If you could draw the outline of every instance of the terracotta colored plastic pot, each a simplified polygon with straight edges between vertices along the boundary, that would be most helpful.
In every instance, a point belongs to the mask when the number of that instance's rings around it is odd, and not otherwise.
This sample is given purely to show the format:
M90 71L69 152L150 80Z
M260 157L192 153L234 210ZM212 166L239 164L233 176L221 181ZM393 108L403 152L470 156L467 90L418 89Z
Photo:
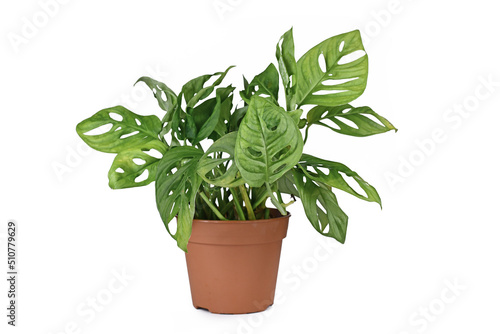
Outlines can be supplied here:
M239 314L263 311L273 304L282 242L286 236L290 214L281 217L277 210L273 210L270 216L276 218L248 221L224 221L194 220L186 258L192 298L194 307L206 309L212 313Z

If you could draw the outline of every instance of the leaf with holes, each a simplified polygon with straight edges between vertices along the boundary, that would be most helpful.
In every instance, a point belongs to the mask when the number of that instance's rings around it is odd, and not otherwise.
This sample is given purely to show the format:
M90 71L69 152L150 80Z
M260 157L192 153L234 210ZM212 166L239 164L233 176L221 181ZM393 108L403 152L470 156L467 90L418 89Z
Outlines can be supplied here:
M112 189L119 189L143 186L155 181L157 164L160 160L162 155L167 151L167 146L158 140L151 140L151 141L123 151L117 154L108 173L109 185Z
M161 109L167 112L163 120L167 122L171 120L172 115L174 108L177 104L177 96L168 86L163 83L149 77L146 76L139 78L135 84L139 82L144 82L152 91Z
M91 117L79 123L76 128L78 135L92 148L102 152L115 153L144 144L152 140L157 140L162 127L162 123L158 117L153 115L149 116L140 116L121 106L104 109L98 112ZM101 133L94 134L96 131ZM101 130L105 130L102 134Z
M348 221L348 217L339 206L335 194L326 186L320 183L315 182L306 175L300 170L294 169L293 173L295 184L302 202L307 218L318 232L325 236L333 237L341 243L345 242Z
M278 61L279 70L285 90L287 110L295 109L296 76L297 70L297 65L294 53L293 27L281 37L276 47L276 57Z
M198 164L198 173L206 182L219 187L236 187L245 183L244 181L238 172L238 168L234 162L234 152L237 136L237 132L232 132L215 141L208 150L204 154ZM224 153L228 155L227 157L222 156Z
M299 165L302 170L307 177L314 181L323 183L328 186L336 188L344 191L366 201L378 203L381 207L381 200L375 188L365 181L356 173L343 164L317 158L311 155L303 154L300 160ZM353 181L358 185L365 194L362 194L354 189L346 180Z
M332 107L318 106L311 109L307 115L307 132L310 126L314 124L318 124L327 127L336 132L347 135L362 137L383 133L392 130L398 131L388 120L374 112L370 107L362 107L354 108L347 104L340 106ZM336 127L330 126L323 121L325 120L329 120L336 124Z
M252 187L259 187L266 183L272 183L276 181L299 161L302 153L303 145L301 134L294 120L280 107L262 97L254 96L251 100L245 116L240 124L235 149L235 162L244 180Z
M296 99L298 106L307 105L338 106L349 102L360 96L365 90L368 72L368 59L362 43L360 34L358 30L329 38L311 49L297 61L297 82Z
M194 147L186 146L173 148L165 153L158 165L156 176L156 197L157 207L161 217L170 235L176 240L179 247L187 252L187 245L191 232L191 226L194 215L194 209L196 196L202 180L197 173L197 165L204 152ZM172 233L169 224L176 216L178 216L176 233Z
M242 99L249 103L251 96L256 95L270 98L276 105L278 100L279 82L279 75L277 70L275 66L271 63L263 72L254 77L254 79L246 86L244 91L240 92Z

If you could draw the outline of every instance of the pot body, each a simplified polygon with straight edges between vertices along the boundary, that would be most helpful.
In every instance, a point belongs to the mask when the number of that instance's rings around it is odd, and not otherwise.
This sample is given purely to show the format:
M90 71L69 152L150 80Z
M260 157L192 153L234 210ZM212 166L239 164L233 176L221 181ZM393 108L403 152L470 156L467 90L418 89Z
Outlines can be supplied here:
M276 218L248 221L225 221L193 220L192 233L187 248L186 259L193 304L195 308L202 308L214 313L239 314L263 311L273 304L282 242L286 235L290 215L280 217L279 212L273 210L271 216Z

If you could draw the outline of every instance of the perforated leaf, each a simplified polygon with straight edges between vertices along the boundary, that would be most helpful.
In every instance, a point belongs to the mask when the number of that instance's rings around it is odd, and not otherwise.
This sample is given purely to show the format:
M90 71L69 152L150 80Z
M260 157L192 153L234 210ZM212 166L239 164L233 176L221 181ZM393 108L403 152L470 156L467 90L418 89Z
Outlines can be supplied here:
M161 217L170 235L176 240L179 247L187 252L187 245L191 232L192 220L194 216L194 208L196 196L202 180L197 173L197 164L204 152L194 147L186 146L175 147L165 153L163 157L159 163L156 178L156 197L157 207ZM171 232L169 225L176 215L178 215L176 233Z
M318 106L313 108L308 112L307 117L308 124L306 132L311 125L318 124L329 128L334 131L342 134L360 137L368 136L383 133L392 130L398 131L388 120L374 112L370 107L362 107L354 108L348 104L335 107L330 107ZM338 126L332 127L325 122L325 120L330 120Z
M323 184L314 182L300 170L293 170L295 184L302 202L307 218L318 232L325 236L333 237L341 243L345 242L348 221L348 217L341 209L338 204L335 194L327 187Z
M327 106L338 106L349 102L360 96L363 92L366 86L368 71L368 59L364 49L359 31L358 30L332 37L315 46L300 58L297 63L297 82L296 99L298 106L309 104ZM355 57L362 54L360 58ZM353 56L352 60L348 58Z
M109 186L114 189L118 189L143 186L155 181L156 175L157 165L162 156L155 157L154 151L160 154L164 154L167 150L167 146L158 140L151 140L151 141L123 151L117 154L108 173ZM139 180L141 178L144 180Z
M178 98L176 94L168 86L161 82L146 76L145 76L138 79L136 83L140 82L144 82L152 91L154 96L158 102L160 108L167 112L163 120L164 121L170 121L172 116L173 110L177 103Z
M115 153L140 145L144 144L152 140L157 140L162 127L162 123L157 116L144 116L138 115L121 106L104 109L98 112L91 117L83 121L77 125L76 130L80 137L92 148L102 152ZM92 131L99 131L103 127L108 127L110 129L101 134L87 134Z
M328 186L336 188L344 191L366 201L375 202L381 205L381 200L375 188L363 179L355 172L343 164L317 158L307 154L303 154L301 159L299 165L306 176L313 181L320 182ZM365 194L355 190L345 179L350 179L358 184Z
M254 96L251 100L245 116L240 124L235 149L235 161L244 180L252 187L259 187L266 183L272 183L276 181L299 161L303 147L303 142L300 131L295 122L284 110L265 98Z
M198 173L203 179L205 181L216 186L223 187L235 187L245 183L244 181L238 172L238 168L234 162L234 152L237 136L237 132L232 132L222 137L212 144L210 148L205 153L198 163ZM227 156L223 156L224 153Z

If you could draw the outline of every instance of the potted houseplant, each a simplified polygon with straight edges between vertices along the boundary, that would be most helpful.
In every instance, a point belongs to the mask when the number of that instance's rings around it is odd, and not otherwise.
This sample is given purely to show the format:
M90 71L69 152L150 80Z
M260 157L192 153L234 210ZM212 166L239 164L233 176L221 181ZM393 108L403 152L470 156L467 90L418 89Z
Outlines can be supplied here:
M104 109L77 125L77 133L92 149L117 154L108 173L110 187L114 189L143 186L155 181L157 207L168 231L186 255L194 306L218 313L245 313L265 310L273 301L282 240L286 235L289 215L285 209L299 197L309 222L320 233L344 243L348 217L339 206L333 189L339 189L366 201L382 204L377 191L356 173L343 164L308 155L303 151L309 129L316 126L325 126L340 134L363 137L396 130L391 123L368 107L354 107L348 104L362 94L367 85L368 61L358 30L329 38L311 49L296 61L291 28L280 39L276 48L277 67L272 64L250 81L244 80L244 87L239 93L243 105L233 106L235 87L221 85L228 70L198 77L187 82L178 95L163 83L148 77L141 77L138 82L148 85L165 114L163 118L138 115L121 106ZM364 193L356 192L347 182L348 177L358 183ZM280 80L284 89L283 108L279 102ZM104 126L110 127L103 134L91 133ZM283 201L283 194L290 194L291 201ZM306 114L301 110L305 106L310 108ZM267 208L268 201L275 208Z

